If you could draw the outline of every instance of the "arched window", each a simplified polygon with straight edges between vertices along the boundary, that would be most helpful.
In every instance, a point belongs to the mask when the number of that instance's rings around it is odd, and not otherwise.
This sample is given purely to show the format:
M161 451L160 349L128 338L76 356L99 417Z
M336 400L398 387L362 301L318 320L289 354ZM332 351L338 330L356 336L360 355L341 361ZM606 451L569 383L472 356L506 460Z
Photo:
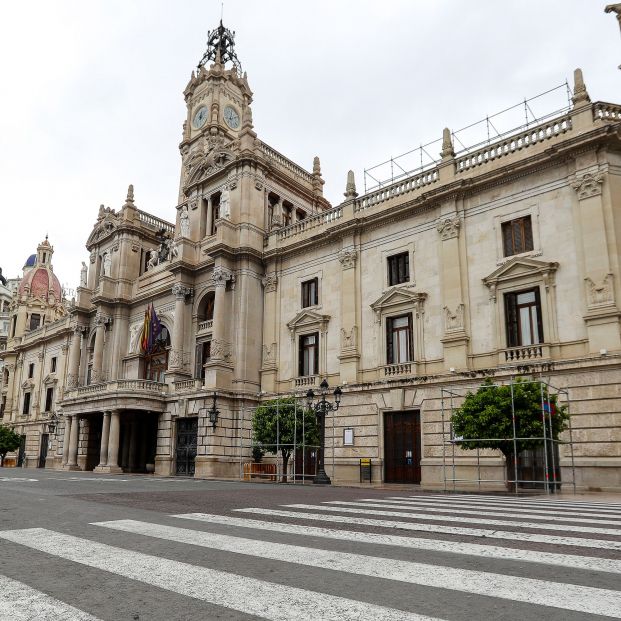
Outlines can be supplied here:
M198 310L198 319L199 323L207 321L213 320L215 300L215 291L210 291L203 297L200 303Z
M168 356L171 344L169 330L165 327L163 327L155 342L151 353L145 355L144 378L148 380L164 383L165 379L165 374L168 364Z

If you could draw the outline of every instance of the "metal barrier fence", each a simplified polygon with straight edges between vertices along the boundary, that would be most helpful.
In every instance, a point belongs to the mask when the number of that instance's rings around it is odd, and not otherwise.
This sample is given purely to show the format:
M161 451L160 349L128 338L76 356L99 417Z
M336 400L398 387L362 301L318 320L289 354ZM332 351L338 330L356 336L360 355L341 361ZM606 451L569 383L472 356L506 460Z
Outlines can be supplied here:
M465 392L470 392L482 386L441 388L442 457L444 490L448 491L451 485L453 490L457 489L458 484L476 485L479 491L482 483L495 483L510 484L517 495L521 489L529 487L542 488L546 494L551 494L560 488L562 482L560 478L560 447L568 446L571 466L572 480L568 482L576 493L576 481L569 393L566 389L558 388L543 380L523 380L521 384L539 384L541 399L542 437L520 437L517 431L514 388L515 384L512 377L509 383L511 391L512 436L503 438L467 438L454 436L452 422L453 415L466 398ZM456 456L456 448L467 442L474 442L490 445L485 450L497 450L500 443L513 442L513 464L505 464L507 474L506 478L500 479L481 478L481 449L476 447L476 478L461 478L456 475L468 465L464 463L464 454ZM518 444L525 441L532 442L543 448L543 461L541 471L541 478L524 479L520 477ZM563 433L567 439L555 438L553 434L551 396L556 396L557 402L567 408L568 420L568 427ZM507 384L485 384L491 388L497 388ZM511 469L514 477L508 476Z

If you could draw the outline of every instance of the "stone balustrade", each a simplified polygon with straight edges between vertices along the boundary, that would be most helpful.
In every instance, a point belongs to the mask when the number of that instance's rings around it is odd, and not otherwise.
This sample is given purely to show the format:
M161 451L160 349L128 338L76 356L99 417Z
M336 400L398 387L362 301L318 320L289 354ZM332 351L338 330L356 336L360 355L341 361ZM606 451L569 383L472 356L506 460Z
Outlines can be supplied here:
M288 239L306 231L337 221L343 217L343 209L341 205L311 216L285 227L278 229L270 234L278 238L279 240Z
M547 347L541 344L532 345L506 349L504 353L505 362L509 362L541 359L546 357Z
M295 176L312 185L313 179L312 174L305 170L283 155L265 143L261 142L260 149L263 155L274 164L290 172Z
M184 392L197 390L201 389L203 385L203 381L199 379L188 379L186 380L178 380L173 383L175 393L176 392Z
M406 363L400 363L388 365L384 366L384 376L389 377L409 375L413 374L412 373L412 365L411 361Z
M363 196L355 204L354 211L358 212L384 202L394 197L402 195L419 190L438 181L439 177L439 171L437 166L434 167L374 191Z
M66 398L81 398L93 395L101 395L102 393L135 392L149 393L151 395L160 395L167 392L168 388L166 384L144 379L119 379L100 383L81 386L75 389L68 390L65 395Z
M534 145L564 134L572 129L572 123L570 114L566 114L560 117L555 118L502 139L459 157L455 158L455 173L462 173L473 168L477 167L522 150Z
M140 210L138 210L139 218L141 222L156 229L165 229L169 234L174 234L175 229L174 225L166 221Z
M204 332L212 330L213 326L213 320L207 320L198 323L198 332Z
M300 377L295 379L295 388L302 387L310 387L318 385L319 376L314 376L308 376Z
M621 105L603 102L596 102L593 106L593 116L594 120L600 120L616 122L621 120Z

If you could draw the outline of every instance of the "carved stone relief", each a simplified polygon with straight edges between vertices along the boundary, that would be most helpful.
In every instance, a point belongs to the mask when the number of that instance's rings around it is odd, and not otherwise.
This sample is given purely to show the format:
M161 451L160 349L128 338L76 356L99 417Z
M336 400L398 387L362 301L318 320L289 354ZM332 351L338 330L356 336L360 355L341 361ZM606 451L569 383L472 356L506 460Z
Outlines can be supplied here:
M582 200L602 194L603 174L599 172L589 172L582 175L576 175L571 183L571 187L577 192L578 199Z
M353 248L349 248L341 250L338 254L338 258L344 270L354 268L356 264L358 256L357 250Z
M614 303L613 274L607 274L601 284L596 284L591 278L587 277L585 278L587 298L587 306L590 308L615 304Z
M437 223L436 227L443 241L458 237L461 224L459 217L455 216L453 217L448 217L440 218Z

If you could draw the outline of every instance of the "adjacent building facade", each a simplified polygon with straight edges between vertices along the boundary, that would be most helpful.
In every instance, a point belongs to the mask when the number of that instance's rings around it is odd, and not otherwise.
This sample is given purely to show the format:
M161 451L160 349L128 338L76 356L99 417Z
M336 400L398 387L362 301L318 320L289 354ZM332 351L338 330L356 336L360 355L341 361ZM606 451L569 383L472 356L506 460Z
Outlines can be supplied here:
M109 472L134 471L203 476L239 476L241 462L251 460L250 418L255 405L278 394L304 394L324 379L343 388L342 405L328 424L325 466L335 482L358 481L361 458L371 458L373 480L420 483L430 488L444 487L448 451L454 472L472 476L474 456L449 446L450 431L444 395L447 388L463 392L491 376L500 384L518 376L534 376L568 392L572 418L572 443L560 447L561 476L566 482L572 464L578 489L621 490L621 261L621 105L592 101L577 69L570 110L476 149L456 154L450 132L445 129L440 158L434 165L364 195L357 194L353 172L348 176L343 203L333 207L324 197L319 158L308 171L260 140L252 123L252 92L234 51L231 33L221 26L211 34L208 50L184 91L188 114L183 124L179 197L168 223L138 208L132 185L120 210L101 207L87 243L91 263L84 265L74 305L64 314L50 276L45 307L33 296L35 278L26 273L11 307L13 325L4 354L4 419L24 434L24 464ZM148 356L139 345L146 307L152 303L163 328ZM502 479L503 459L493 451L477 458L488 478ZM35 276L47 270L43 243L38 249ZM220 416L214 426L207 415L215 393ZM53 314L42 328L31 323L35 314ZM48 410L47 395L51 386L53 405Z

